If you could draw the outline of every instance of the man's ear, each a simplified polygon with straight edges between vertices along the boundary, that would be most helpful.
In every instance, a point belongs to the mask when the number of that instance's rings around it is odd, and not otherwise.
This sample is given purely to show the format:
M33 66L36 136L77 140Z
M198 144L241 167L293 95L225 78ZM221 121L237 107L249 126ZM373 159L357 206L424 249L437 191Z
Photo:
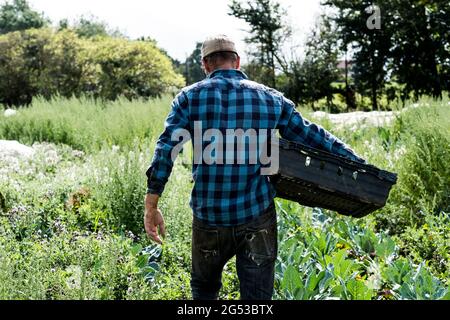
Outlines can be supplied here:
M237 58L236 65L236 69L239 70L240 70L241 65L241 61L239 55Z
M202 68L205 74L207 75L211 72L210 68L207 63L206 60L207 59L202 59Z

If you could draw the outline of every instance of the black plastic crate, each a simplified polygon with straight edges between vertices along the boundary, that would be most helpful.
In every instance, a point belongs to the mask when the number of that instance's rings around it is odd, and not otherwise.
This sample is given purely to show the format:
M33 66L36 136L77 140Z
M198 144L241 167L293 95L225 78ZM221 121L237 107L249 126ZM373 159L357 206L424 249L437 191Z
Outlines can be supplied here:
M277 191L277 197L294 201L306 206L322 208L332 210L344 215L356 217L363 217L381 208L385 205L392 187L397 182L397 175L380 169L374 166L360 163L297 143L280 139L279 158L279 171L270 178Z

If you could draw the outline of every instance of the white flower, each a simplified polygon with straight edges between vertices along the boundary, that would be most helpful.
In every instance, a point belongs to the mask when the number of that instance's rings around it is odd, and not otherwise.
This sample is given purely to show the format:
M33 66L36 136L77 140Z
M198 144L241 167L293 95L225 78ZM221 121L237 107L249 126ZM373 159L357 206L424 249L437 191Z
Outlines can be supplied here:
M50 150L46 152L46 163L49 165L56 165L59 161L59 157L56 151L54 150Z
M393 157L395 160L399 160L407 151L405 147L406 146L402 146L400 147L396 149L395 149Z
M82 270L80 266L72 266L74 265L67 267L65 271L70 275L66 280L66 285L71 289L80 289L81 287Z
M317 111L313 113L313 117L320 118L326 117L328 114L322 111Z
M4 112L4 116L6 117L10 117L16 115L17 113L17 111L12 109L6 109Z
M78 150L73 150L72 152L72 156L76 158L81 158L86 154L82 151Z

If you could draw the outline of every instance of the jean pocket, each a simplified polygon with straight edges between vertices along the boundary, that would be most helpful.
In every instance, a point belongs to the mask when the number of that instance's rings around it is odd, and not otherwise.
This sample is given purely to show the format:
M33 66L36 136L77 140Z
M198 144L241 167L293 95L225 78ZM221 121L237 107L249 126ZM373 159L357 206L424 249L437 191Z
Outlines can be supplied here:
M197 255L197 257L207 260L212 258L219 257L219 233L217 229L205 229L194 226L193 225L192 247L193 255Z
M277 228L276 222L260 229L247 229L245 233L246 253L249 259L250 259L258 266L267 262L272 262L276 259L277 253Z

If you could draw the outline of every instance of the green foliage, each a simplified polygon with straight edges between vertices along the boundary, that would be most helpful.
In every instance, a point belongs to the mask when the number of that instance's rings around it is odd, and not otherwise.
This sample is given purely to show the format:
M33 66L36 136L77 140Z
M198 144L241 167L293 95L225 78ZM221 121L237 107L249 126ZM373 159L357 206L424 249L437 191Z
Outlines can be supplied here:
M249 62L242 66L242 71L248 76L250 80L267 85L271 85L269 80L272 76L272 71L269 67L262 65L256 61L252 61L254 62ZM288 92L285 89L286 83L289 79L286 75L282 74L276 78L277 83L276 88L285 90L286 93L287 97L290 92Z
M415 266L409 261L399 256L399 249L392 238L384 234L376 234L359 223L348 218L328 218L319 211L314 210L310 220L299 219L292 214L296 211L286 211L284 205L280 203L279 208L281 239L281 243L277 268L277 298L286 299L300 299L304 300L315 299L344 299L359 300L382 299L445 299L449 294L448 288L423 265Z
M0 35L5 34L9 32L25 30L35 28L40 28L46 26L49 22L42 14L35 11L31 8L26 0L14 0L11 2L7 1L2 5L0 7Z
M188 151L180 155L160 203L167 227L167 235L163 247L151 245L145 235L142 221L145 174L156 139L163 128L163 121L170 108L170 98L150 102L119 100L113 103L101 104L88 99L58 99L48 102L38 98L30 108L19 110L17 115L7 118L0 114L0 139L18 139L32 145L36 153L32 158L13 161L0 159L0 299L190 299L191 235L191 212L188 201L192 186ZM416 176L416 185L425 185L423 194L408 194L408 200L403 199L401 189L409 190L411 184L406 171L401 173L397 189L393 190L387 206L375 214L359 220L340 216L332 212L302 207L292 202L277 199L279 247L275 278L275 299L434 299L449 299L449 214L444 212L446 183L429 187L428 168L417 165L421 158L409 156L409 152L419 152L418 135L423 133L431 140L433 129L441 133L440 140L426 145L432 157L445 156L440 147L449 129L445 103L423 100L418 107L401 113L397 121L383 129L365 125L355 128L333 128L330 122L322 123L348 142L371 163L399 173L406 164ZM239 299L239 284L233 259L224 269L221 299ZM433 164L432 170L440 172L444 180L448 178L447 169ZM410 220L410 212L421 209L420 218Z
M448 299L449 295L449 291L443 287L441 282L430 274L430 273L421 263L415 271L409 262L403 259L401 259L386 268L383 274L386 278L393 286L394 291L393 296L399 299L416 300L433 300Z
M134 282L138 282L140 277L140 270L138 266L138 258L131 250L131 240L110 234L87 234L75 236L67 233L54 236L50 238L44 236L34 235L18 243L14 238L10 230L2 230L0 241L2 248L0 252L0 298L5 299L59 300L76 299L124 299L127 295L129 286Z
M448 34L449 24L450 4L445 1L425 1L417 0L413 1L399 0L395 1L385 0L375 2L366 0L362 1L358 0L347 1L337 0L328 0L323 3L336 11L331 17L338 24L338 36L343 45L343 51L347 51L350 46L354 52L354 81L359 93L370 97L372 101L372 109L378 109L378 100L387 82L391 84L388 89L388 97L392 98L400 95L403 101L409 98L412 93L416 99L426 94L436 97L442 97L442 93L450 88L450 71L448 47L450 43L450 39ZM368 28L368 21L372 14L379 14L372 9L374 4L380 9L381 21L380 29L374 29ZM398 89L391 85L395 82L399 84Z
M409 256L416 263L420 263L425 261L428 267L437 274L449 284L450 274L450 219L448 213L442 213L436 216L430 215L426 215L424 224L420 227L407 226L405 232L398 236L400 249L405 256Z
M73 96L80 97L82 94L103 100L115 100L121 95L128 99L156 97L166 93L170 93L184 85L184 80L180 75L176 74L169 59L157 48L155 44L147 41L132 41L121 38L98 37L93 39L82 39L75 32L68 29L58 32L47 29L33 30L9 33L0 37L0 74L3 80L0 85L0 103L11 106L15 105L30 104L34 96L42 96L47 99L59 95L69 98Z
M392 201L398 205L387 208L387 215L379 217L381 226L390 228L393 233L400 233L405 226L423 225L426 215L431 214L438 214L442 212L450 212L450 170L447 164L450 160L450 119L447 108L444 104L432 105L424 101L425 106L421 108L414 108L404 112L398 117L390 134L386 135L386 143L396 150L401 152L401 161L397 161L396 170L399 174L399 180L397 185L393 190L391 196Z
M325 104L327 110L334 112L342 110L336 102L335 96L339 95L344 101L347 109L378 110L389 107L393 101L406 101L412 98L417 99L427 94L439 98L450 89L449 38L449 16L450 8L448 2L442 1L432 2L428 1L384 0L375 2L367 0L328 0L321 3L327 9L332 9L317 20L317 25L303 45L306 49L305 57L301 59L295 56L296 47L289 48L292 56L283 54L282 50L291 34L288 25L283 19L285 14L278 1L260 0L256 1L231 1L229 14L248 23L250 36L246 40L250 49L250 61L244 68L251 78L283 91L290 99L297 103L309 104L314 108L322 108ZM344 87L336 87L335 83L343 80L345 71L338 67L338 57L344 57L350 61ZM370 21L375 16L381 20L381 28L370 28Z
M142 229L142 215L144 211L144 205L143 196L145 189L146 181L145 172L147 168L149 160L143 155L136 144L134 146L125 149L123 153L113 152L106 150L98 154L95 158L94 162L96 166L103 169L95 179L89 184L93 186L93 196L96 202L88 209L93 210L92 206L108 213L112 218L111 224L116 226L116 228L131 231L137 235ZM147 145L150 145L150 141L147 141Z
M229 15L245 21L250 26L249 35L244 41L252 47L251 56L252 61L269 70L268 79L264 82L273 87L276 87L275 66L281 62L280 52L282 44L286 38L290 33L288 26L283 19L286 14L285 10L282 8L278 2L271 0L252 0L244 4L238 0L233 0L229 6Z
M30 108L18 110L17 117L6 118L0 115L0 138L8 140L17 140L26 144L47 141L69 145L76 149L87 151L99 150L103 145L111 147L115 145L123 147L132 145L134 139L142 139L159 135L162 131L164 119L167 114L166 105L170 105L170 97L164 98L148 102L136 100L131 103L122 98L112 103L105 105L90 99L54 99L48 102L43 99L35 99Z
M340 80L341 76L338 66L338 57L339 51L336 43L338 40L334 31L332 23L326 17L322 17L318 22L316 26L308 37L306 45L306 52L304 60L294 61L293 59L285 69L286 74L277 78L282 82L279 86L282 91L296 103L311 104L314 110L314 102L326 97L327 106L332 107L333 93L337 91L332 85L336 81Z
M91 91L95 97L110 100L114 100L122 95L129 99L141 97L152 97L159 96L166 92L172 92L184 85L184 81L182 77L174 72L171 64L168 58L148 42L138 41L131 42L125 39L111 38L106 38L97 43L93 42L95 49L91 51L94 60L97 66L101 66L96 75L97 82Z
M106 37L106 36L119 37L124 37L124 35L120 33L120 31L111 29L106 22L100 21L97 17L93 16L81 16L80 18L71 24L67 19L64 19L59 22L59 30L70 29L74 31L79 36L83 38Z
M391 53L392 57L392 68L399 83L405 85L402 91L403 96L408 96L411 92L417 98L425 94L435 97L442 97L442 92L450 90L450 66L449 62L450 54L448 47L450 43L450 37L448 31L450 27L450 4L446 1L417 1L408 2L409 6L405 6L403 1L385 1L384 10L389 13L388 20L392 25L393 36L395 40L395 45Z
M197 42L194 50L191 54L179 68L186 80L187 86L202 80L205 78L205 74L202 68L201 53L202 42Z

